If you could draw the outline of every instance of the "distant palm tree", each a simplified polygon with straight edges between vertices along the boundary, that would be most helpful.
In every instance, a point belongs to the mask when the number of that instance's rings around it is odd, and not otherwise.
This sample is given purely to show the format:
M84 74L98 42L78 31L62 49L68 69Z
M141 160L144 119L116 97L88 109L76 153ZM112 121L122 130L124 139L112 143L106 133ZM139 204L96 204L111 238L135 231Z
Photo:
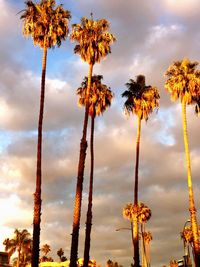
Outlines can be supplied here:
M91 80L93 71L93 67L96 62L100 62L101 59L106 57L111 51L111 44L115 41L115 37L110 33L108 32L109 26L108 21L104 19L98 20L88 19L85 17L83 17L80 24L76 24L72 25L71 40L79 43L74 47L74 52L80 55L83 60L88 63L89 67L88 76L87 92L86 94L85 111L83 127L83 131L82 138L80 144L80 148L77 181L74 208L73 224L72 237L70 259L70 267L74 267L77 266L79 233L81 212L82 193L84 174L85 160L86 156L87 144L87 130L89 111L89 100L91 85Z
M130 203L126 204L126 205L123 210L123 217L131 222L131 228L133 231L133 222L135 217L137 217L139 224L140 222L141 227L141 231L142 247L142 266L148 266L148 262L145 244L144 236L146 232L144 226L147 221L151 218L151 211L144 203L140 202L139 201L137 208L136 207L134 204ZM133 246L134 248L134 240L133 233L132 231L132 236Z
M93 183L94 161L94 135L95 121L95 117L101 115L111 104L112 99L113 95L112 91L104 84L100 81L103 79L103 75L93 75L91 81L91 87L89 101L89 114L91 117L91 128L90 147L91 157L90 176L90 180L88 200L87 220L86 223L85 244L84 251L84 267L88 267L89 259L90 246L92 221L92 209L93 187ZM83 82L82 81L81 87L77 89L77 93L79 96L79 104L84 107L86 103L86 96L88 79L86 76Z
M47 256L47 255L51 250L51 249L50 245L46 244L45 244L41 247L41 251L43 254L40 258L40 262L53 261L52 258Z
M56 2L53 0L41 0L39 4L29 0L25 2L26 8L20 18L24 21L23 32L24 36L31 36L35 45L39 45L43 50L42 68L41 87L40 106L38 126L38 133L37 156L36 185L36 190L34 196L34 207L33 230L33 248L32 267L38 267L39 257L40 230L41 214L41 192L42 172L41 168L42 154L42 138L43 116L44 110L45 88L46 65L47 57L47 52L48 48L50 48L61 45L62 40L65 40L68 34L68 22L70 18L70 12L63 9L62 4L55 8Z
M141 201L139 204L139 212L137 216L138 216L138 221L140 222L141 226L141 230L142 248L143 248L142 267L149 267L150 261L149 263L148 251L147 251L148 249L146 245L145 238L146 236L146 240L148 237L148 233L150 233L150 232L146 232L145 228L145 224L146 224L149 219L150 221L151 215L151 209L143 203Z
M159 98L160 98L158 90L156 87L146 86L145 81L145 76L139 74L135 82L132 78L126 85L128 89L122 93L122 97L125 97L126 99L124 106L125 111L127 115L134 114L138 117L138 126L136 140L136 158L135 171L134 194L134 200L135 210L137 213L138 205L138 180L139 160L140 142L141 122L143 119L147 120L150 114L154 109L159 107ZM138 224L138 220L137 216L134 216L133 223L134 250L134 266L139 267L140 263L139 262L139 247Z
M182 116L183 132L185 151L186 156L187 174L188 185L189 201L190 220L191 222L193 236L194 258L196 266L200 266L200 245L199 240L198 227L196 215L196 210L195 206L193 189L191 169L190 156L188 140L187 128L186 109L186 105L197 104L198 106L197 100L200 99L200 71L196 69L198 62L191 62L186 58L182 60L174 62L167 70L166 75L168 78L165 84L165 87L171 95L171 100L175 101L180 98L180 100L182 107Z
M50 245L46 244L44 244L41 249L41 252L43 252L44 256L48 256L47 255L51 250L51 249Z
M5 245L5 250L9 253L9 259L16 250L18 254L17 261L17 267L20 267L22 263L22 258L24 258L23 254L26 249L31 246L31 243L32 241L30 237L30 233L25 229L21 230L17 229L15 229L14 233L14 237L11 239L8 238L4 240L3 244Z
M150 231L144 231L142 234L143 242L144 250L144 254L146 265L148 267L150 267L150 242L152 239L152 235Z
M63 254L64 256L64 252L62 248L60 248L57 252L57 254L60 259L61 262L62 260L61 261Z

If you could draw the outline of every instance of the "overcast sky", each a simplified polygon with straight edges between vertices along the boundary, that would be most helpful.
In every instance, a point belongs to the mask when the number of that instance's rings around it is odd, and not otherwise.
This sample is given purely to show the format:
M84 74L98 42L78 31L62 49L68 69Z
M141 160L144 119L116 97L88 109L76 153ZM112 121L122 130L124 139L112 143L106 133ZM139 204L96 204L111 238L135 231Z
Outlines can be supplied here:
M112 45L112 52L105 60L94 66L94 73L103 75L103 82L110 86L115 95L111 108L101 117L96 119L95 144L95 171L92 239L90 255L103 267L109 258L127 267L132 261L131 235L129 231L115 232L117 228L131 226L122 216L122 210L126 203L133 202L133 188L135 157L135 142L137 122L133 116L127 119L123 112L122 92L126 89L125 84L130 78L135 79L136 75L143 73L146 77L146 84L157 86L161 95L159 111L152 114L147 123L142 123L139 181L139 199L152 209L152 217L145 227L152 232L153 238L151 245L151 261L153 267L161 267L172 259L180 259L183 254L183 245L179 234L189 217L186 169L183 143L180 105L170 101L170 97L164 88L165 79L164 74L169 65L174 61L187 57L193 61L200 61L200 37L199 24L200 4L198 0L152 0L87 0L67 1L63 0L64 7L71 11L72 17L70 24L79 23L82 16L90 17L92 11L94 19L106 18L110 23L110 31L117 37L117 42ZM33 195L35 188L36 156L37 123L39 108L40 82L42 50L34 46L31 39L27 39L22 36L22 24L18 12L24 8L24 2L20 0L0 0L0 36L1 40L0 49L0 207L1 214L0 225L0 249L4 250L2 243L5 238L12 237L15 228L26 228L32 233ZM48 51L44 125L43 154L42 211L41 238L41 245L47 243L53 248L51 255L56 259L56 251L62 246L68 259L70 254L74 195L76 185L77 167L84 109L77 106L76 91L89 68L79 57L73 53L74 44L67 39L60 48ZM188 129L197 216L199 221L200 195L200 182L199 178L200 158L199 128L200 120L194 114L194 107L189 107L188 112ZM79 257L83 257L83 248L88 190L89 158L88 156L85 173L79 249Z

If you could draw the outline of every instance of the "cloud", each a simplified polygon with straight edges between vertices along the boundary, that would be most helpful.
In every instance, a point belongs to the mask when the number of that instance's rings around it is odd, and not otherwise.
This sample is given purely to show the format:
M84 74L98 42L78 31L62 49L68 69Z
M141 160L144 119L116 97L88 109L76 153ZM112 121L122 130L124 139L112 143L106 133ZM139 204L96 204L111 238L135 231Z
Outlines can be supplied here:
M137 126L137 119L131 116L128 120L123 113L123 100L120 94L126 89L125 82L139 74L145 74L147 83L158 87L161 95L159 111L152 114L147 123L142 122L139 179L139 199L152 209L152 217L146 227L152 232L153 238L151 244L152 266L156 267L168 264L171 259L180 259L183 253L182 242L179 234L185 222L189 218L187 184L184 148L182 134L181 108L179 104L170 102L170 96L164 88L165 79L164 74L169 65L175 60L185 56L198 61L199 42L198 9L195 1L184 1L187 9L191 11L186 14L184 5L177 7L177 3L170 1L121 1L88 1L66 2L66 8L73 11L72 23L80 22L80 17L85 16L89 17L92 10L94 18L107 18L110 22L110 31L117 36L117 42L112 45L112 53L99 64L94 65L94 74L103 74L105 83L114 91L115 97L111 107L100 117L96 118L95 127L95 162L93 220L91 251L91 255L103 267L109 258L125 266L129 266L132 261L133 254L130 231L115 231L121 227L130 227L129 221L123 219L122 210L126 203L133 201L133 191L135 156L135 141ZM1 222L1 241L11 236L16 227L32 229L33 194L35 190L36 148L37 138L37 126L39 107L41 64L42 50L34 47L31 40L25 40L21 34L21 23L16 13L23 8L22 3L0 0L0 6L3 11L0 21L1 48L0 101L0 207L4 210ZM45 107L43 141L42 221L41 230L41 245L48 242L52 248L52 256L56 259L56 251L62 246L68 259L70 254L74 196L75 192L80 139L81 138L84 109L77 107L76 91L88 71L88 67L73 51L74 44L67 40L60 48L48 52ZM199 118L194 116L194 107L189 107L188 112L188 129L196 207L199 211L199 182L198 177L199 161ZM89 177L90 160L88 148L84 181L83 202L80 233L79 256L83 256ZM90 122L87 133L90 134Z
M198 0L184 0L181 2L181 6L177 1L171 0L167 0L163 1L164 6L166 7L168 11L169 11L173 14L178 16L187 17L193 17L193 16L198 14L199 10L199 4Z

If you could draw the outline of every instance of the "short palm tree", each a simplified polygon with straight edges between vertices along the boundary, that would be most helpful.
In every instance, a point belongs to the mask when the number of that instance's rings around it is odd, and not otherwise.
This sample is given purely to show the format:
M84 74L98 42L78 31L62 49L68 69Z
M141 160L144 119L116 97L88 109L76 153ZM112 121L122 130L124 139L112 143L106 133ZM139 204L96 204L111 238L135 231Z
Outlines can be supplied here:
M51 257L48 257L47 255L51 250L51 249L50 245L46 244L44 244L41 248L40 250L43 254L40 258L39 260L40 262L51 261Z
M43 116L44 110L45 88L46 65L47 57L47 50L50 48L61 45L62 40L65 40L68 34L68 22L70 18L70 12L66 10L60 5L56 7L56 2L53 0L41 0L39 4L29 0L25 2L26 9L22 11L21 19L22 19L24 23L23 28L23 34L26 36L31 36L35 45L39 45L43 49L42 68L41 86L40 107L38 125L38 132L37 155L36 185L36 190L34 196L34 205L33 228L33 248L32 267L38 267L39 257L40 230L41 214L41 193L42 171L41 167L42 155L42 138Z
M126 85L128 89L122 93L122 97L125 97L126 99L124 106L125 112L129 115L131 113L136 115L138 119L138 126L136 140L136 161L135 168L134 191L134 202L135 208L137 211L138 201L138 181L139 159L140 144L141 122L143 119L147 120L150 114L154 109L159 107L159 98L160 98L158 90L156 87L146 86L145 81L145 76L139 74L135 82L132 78ZM137 216L134 216L133 225L134 247L134 266L139 267L139 248L138 225L138 220Z
M142 255L144 256L142 260L143 262L143 266L145 261L147 265L147 260L145 246L145 242L144 238L145 228L144 226L147 221L151 218L151 212L150 208L143 203L141 202L139 202L137 206L131 203L126 204L126 205L123 210L123 217L131 222L131 228L133 232L133 223L136 217L141 226L141 231L142 247L143 251ZM132 231L132 235L133 247L134 249L134 236Z
M191 62L187 59L182 59L184 60L174 62L167 70L166 75L168 78L165 84L165 87L170 94L173 101L180 99L182 107L182 116L183 132L185 151L186 156L187 176L188 185L189 201L190 220L191 222L193 237L193 241L194 255L196 266L200 266L200 247L198 231L198 227L196 215L196 211L194 199L193 186L192 180L191 167L189 147L187 129L186 105L196 104L198 105L197 101L200 97L200 71L196 69L198 64L197 62Z
M46 244L44 244L41 249L41 252L45 255L43 256L47 256L47 255L51 250L50 245Z
M58 257L60 258L60 262L66 261L67 259L64 255L64 251L61 247L57 252Z
M17 261L17 267L21 266L22 262L22 258L24 258L24 251L27 251L27 248L30 247L32 241L30 237L30 233L25 229L21 230L17 229L15 229L14 233L14 237L11 239L8 238L4 240L3 244L5 245L5 250L9 253L9 259L16 250L18 254Z
M148 247L146 245L145 238L145 236L147 240L147 236L148 232L146 232L145 228L145 224L150 220L151 216L151 209L143 203L141 201L139 204L139 209L138 220L140 223L141 227L141 231L142 249L143 253L142 254L142 266L146 267L147 266L149 265L148 252Z
M87 130L89 111L89 100L91 85L91 81L93 69L94 64L107 56L111 51L111 44L115 41L115 37L110 33L108 32L109 28L109 24L107 20L103 19L99 20L88 19L85 17L83 17L80 24L76 24L72 25L71 40L79 43L74 47L74 52L80 55L83 60L88 63L89 67L88 76L88 80L86 96L85 109L82 138L80 144L80 148L78 168L77 181L75 198L74 209L73 224L72 237L70 259L70 267L74 267L77 265L78 251L79 229L80 225L82 194L84 174L85 163L87 146Z
M104 84L100 81L104 78L100 75L93 75L91 81L91 86L89 102L89 114L91 117L91 126L90 149L91 158L90 175L90 182L89 186L88 205L87 215L86 228L85 238L84 257L84 267L88 267L89 259L90 246L92 221L92 208L93 188L93 184L94 162L94 135L95 121L95 117L101 115L111 104L113 96L112 91ZM77 93L79 96L79 103L81 106L85 106L88 79L86 76L83 82L81 87L77 89Z
M143 243L144 251L144 263L145 261L144 265L148 267L150 267L150 242L152 239L152 235L150 231L144 231L142 234Z

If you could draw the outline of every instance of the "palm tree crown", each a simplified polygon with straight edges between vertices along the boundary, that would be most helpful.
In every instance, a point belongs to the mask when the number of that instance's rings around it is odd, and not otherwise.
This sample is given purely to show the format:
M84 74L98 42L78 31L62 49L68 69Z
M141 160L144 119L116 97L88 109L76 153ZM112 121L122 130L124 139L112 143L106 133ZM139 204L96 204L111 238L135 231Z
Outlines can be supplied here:
M151 209L143 203L141 202L139 202L137 206L131 203L126 204L126 205L123 209L123 216L124 218L129 220L132 221L134 216L138 217L138 221L141 223L146 223L151 217Z
M18 267L19 267L25 259L28 253L29 252L30 252L32 241L30 235L30 234L27 229L19 230L20 229L15 229L14 233L14 237L11 239L8 238L4 240L3 244L5 245L5 249L8 253L10 258L17 250L18 255L17 264Z
M111 90L106 85L101 83L102 78L104 77L101 75L94 75L93 77L92 75L91 86L89 101L89 115L95 117L96 115L98 116L102 114L107 108L107 107L111 105L112 97L113 99L113 94ZM77 94L79 95L79 99L78 102L80 106L85 106L86 102L86 98L87 88L88 78L86 77L85 76L84 80L81 85L82 86L77 89Z
M76 45L74 49L75 53L79 54L83 60L90 64L94 65L96 61L97 62L100 62L101 58L105 58L107 54L111 53L111 51L110 44L114 42L116 40L113 34L112 34L108 32L109 26L109 22L105 19L96 20L85 18L87 17L83 17L80 24L76 24L72 25L72 26L71 40L80 43Z
M135 82L132 78L126 85L128 89L122 93L122 97L126 97L127 99L124 104L124 106L126 114L130 115L130 113L132 113L138 116L141 120L143 119L147 120L149 115L153 110L154 108L159 107L159 98L160 98L158 90L156 87L148 86L145 85L145 76L141 75L138 75L136 80Z
M188 105L198 102L200 95L200 70L196 70L196 68L198 64L198 62L191 62L187 59L186 58L182 60L174 62L172 65L170 65L165 75L169 77L165 84L165 87L167 90L171 95L171 100L176 101L179 97L182 103L183 101Z
M24 10L22 16L21 14L21 19L24 20L23 29L23 35L27 36L31 35L33 39L34 44L39 46L43 48L45 46L49 48L56 46L60 46L62 40L65 40L68 34L69 30L68 26L68 22L71 16L69 11L64 9L61 4L55 8L56 2L55 0L43 0L39 3L35 3L29 0L25 2L27 9Z
M41 250L44 254L45 257L51 250L50 246L48 244L44 244L41 249Z

